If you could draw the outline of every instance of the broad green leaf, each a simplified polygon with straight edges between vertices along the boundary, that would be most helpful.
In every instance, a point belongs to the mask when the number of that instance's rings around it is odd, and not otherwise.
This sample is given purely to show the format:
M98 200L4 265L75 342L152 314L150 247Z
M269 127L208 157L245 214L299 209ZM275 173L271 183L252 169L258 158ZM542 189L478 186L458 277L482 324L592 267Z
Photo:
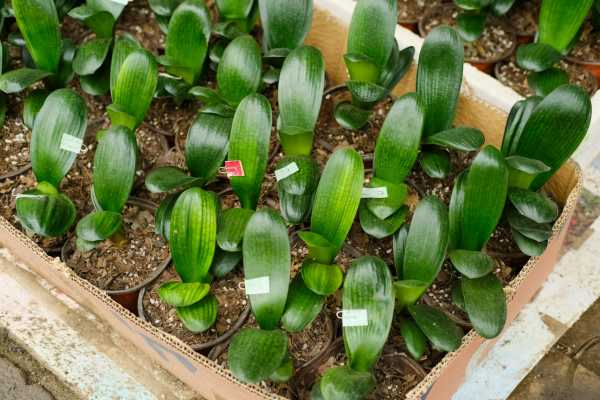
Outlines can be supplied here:
M72 80L74 76L73 66L72 65L76 50L75 46L71 39L63 39L62 42L61 56L61 60L59 64L59 69L57 74L50 77L49 79L49 83L51 87L66 87Z
M296 136L304 133L309 139L302 145L294 141L295 146L289 146L286 140L281 141L286 155L311 155L313 132L319 115L325 82L325 74L323 57L318 49L308 46L303 46L292 51L285 60L280 75L278 89L278 98L279 112L278 127L280 136ZM275 3L280 4L279 0L262 0L261 2ZM297 3L302 3L302 1L291 1Z
M298 171L278 181L277 185L280 192L283 192L295 195L312 195L314 192L318 183L319 173L319 166L313 159L307 156L289 156L281 159L277 162L275 169L280 170L292 168L290 165L294 163L296 164Z
M59 21L55 5L53 0L15 0L11 2L18 27L25 41L27 49L32 58L39 69L52 73L57 73L61 55L61 39Z
M303 263L301 268L301 272L304 283L308 288L318 295L327 296L333 294L341 287L344 277L342 270L338 265L327 265L308 260Z
M548 171L551 169L541 161L519 156L510 156L505 159L509 169L509 187L514 188L528 189L535 178L540 174Z
M220 95L232 106L237 106L247 96L257 92L261 82L262 70L262 61L260 49L254 38L248 35L243 35L233 40L227 47L219 64L217 72L217 82Z
M119 17L126 5L117 1L105 0L87 0L87 4L88 4L94 9L100 11L104 11L108 12L113 16L115 20Z
M385 187L387 191L387 198L368 198L365 202L368 209L373 215L382 220L392 216L395 213L402 207L408 194L408 186L403 183L395 184L376 177L375 177L370 180L368 187L375 188Z
M94 158L93 181L94 192L97 200L104 210L120 213L124 206L131 192L135 176L137 156L137 148L135 136L126 127L116 126L104 131L99 139Z
M336 247L324 237L311 231L299 231L298 235L302 241L304 241L307 246L309 251L308 258L317 262L327 264L332 263L339 249Z
M407 318L402 318L400 325L400 332L405 342L409 353L415 360L419 360L427 350L427 338L415 322Z
M582 0L574 2L569 0L544 0L540 9L539 22L538 42L549 45L561 52L566 52L575 37L591 8L594 0Z
M464 301L464 297L462 293L462 290L460 281L459 281L453 285L451 293L451 296L453 304L455 305L460 309L464 311L465 309Z
M23 108L23 121L28 128L33 129L35 119L42 106L49 94L49 92L44 89L38 89L33 91L25 98Z
M169 243L175 268L183 282L206 282L208 278L208 273L214 255L217 229L217 201L215 195L198 188L190 188L181 194L177 200L171 214L170 233L170 239Z
M402 278L406 280L416 280L431 284L437 276L445 259L449 236L448 231L449 227L447 207L435 197L427 196L419 203L414 213L404 249L404 257Z
M341 102L335 105L334 116L339 125L346 129L357 130L364 126L370 118L371 110L366 110L358 107L348 102Z
M253 215L255 211L239 208L229 208L220 215L218 223L217 238L217 245L223 250L231 252L237 252L242 251L242 243L244 232L249 221Z
M135 118L136 125L127 127L133 130L143 121L152 101L157 86L158 74L157 66L153 57L144 50L132 52L125 60L118 71L118 76L112 93L113 103L123 111Z
M250 13L253 6L254 0L216 0L216 3L220 16L228 20L239 19L243 19L247 17Z
M161 300L169 305L177 307L184 307L192 305L205 297L210 291L210 285L205 283L195 282L190 283L174 282L168 282L161 285L158 291Z
M371 212L363 201L359 209L359 217L361 226L364 232L377 239L382 239L391 235L397 231L405 222L408 211L408 207L402 207L392 215L384 219L380 219Z
M436 179L444 179L449 175L451 168L450 156L446 150L438 148L431 148L423 151L419 160L420 165L424 172L430 177Z
M522 133L531 115L537 106L542 100L542 98L537 96L533 96L517 102L512 108L509 114L502 144L502 152L504 156L510 156L515 154Z
M473 12L463 12L458 15L456 19L457 24L456 29L460 36L467 42L472 42L478 39L482 34L485 28L486 23L487 15L486 13Z
M538 223L520 214L512 208L508 208L507 215L510 226L529 239L539 242L543 242L549 240L552 234L552 225L548 223Z
M167 196L160 204L155 213L155 232L163 238L168 242L170 235L170 220L173 208L178 197L178 194L173 194Z
M74 222L76 217L76 210L74 205L70 199L66 196L57 192L51 193L40 189L41 184L39 184L37 189L29 190L17 197L16 202L16 210L18 218L21 224L29 230L39 235L47 237L58 237L66 233Z
M347 53L363 55L367 57L380 69L386 64L390 56L394 42L394 34L397 22L397 1L393 0L359 0L354 9L348 33ZM355 80L352 69L350 72L350 79Z
M312 20L313 0L258 0L261 23L263 30L263 38L265 50L278 48L295 49L303 43L305 37L310 29Z
M221 249L217 247L214 254L213 262L211 266L210 271L212 275L219 279L222 278L235 269L235 268L242 260L242 252L228 252Z
M449 204L449 249L454 249L460 246L462 239L463 218L466 180L468 171L467 169L458 175L455 180L454 185Z
M373 164L376 177L394 183L402 183L409 174L418 156L425 115L424 110L415 94L407 94L395 101L386 118L379 134L376 145Z
M179 0L149 0L148 5L157 16L170 18L171 15L176 8L183 1Z
M550 68L544 71L530 73L528 76L528 85L537 96L541 96L543 97L549 94L557 88L561 86L569 83L569 77L567 73L561 69L557 68Z
M344 55L344 60L349 74L354 82L378 82L379 77L381 74L381 66L376 64L371 58L363 54L358 54L348 53Z
M214 114L207 114L202 112L197 115L188 132L185 149L186 163L192 175L207 181L215 177L226 156L228 147L230 131L231 131L232 119Z
M409 230L407 225L405 224L394 234L393 239L393 251L394 263L396 271L396 276L401 279L403 269L405 248L406 242L408 235Z
M460 151L470 152L479 150L484 143L484 137L481 131L475 128L460 127L450 129L436 133L426 138L424 142L426 144L436 145Z
M202 298L200 301L189 306L181 307L177 307L176 311L178 316L188 330L194 333L198 333L205 332L213 326L217 318L218 308L218 301L214 295L210 294Z
M238 196L244 208L252 209L256 208L261 190L261 185L265 175L267 165L272 123L271 106L269 102L263 95L253 94L246 97L237 108L233 121L231 131L228 156L229 160L239 160L242 164L245 175L240 177L230 177L231 186Z
M393 282L396 301L396 308L397 312L402 311L405 307L416 303L427 289L431 283L414 280L399 280Z
M397 42L395 41L390 57L381 74L379 78L379 84L386 89L386 93L388 94L406 74L413 63L415 50L413 46L406 47L401 51L399 50Z
M522 45L517 49L516 58L518 66L524 69L535 72L540 72L550 68L558 62L563 56L560 51L559 51L550 45L537 42L539 43L534 43Z
M474 251L457 249L449 252L449 257L454 267L462 274L468 278L473 279L480 278L488 274L493 270L495 263L491 257L480 251Z
M211 29L211 18L208 10L202 0L186 0L176 8L169 22L165 48L165 55L170 64L166 67L168 73L181 77L190 86L196 83L201 73L208 49L208 45Z
M348 90L351 92L353 99L357 105L363 104L362 105L369 108L377 102L383 100L388 93L388 89L376 83L368 82L363 82L356 80L350 80L346 82Z
M408 306L408 311L418 326L432 344L434 348L441 351L452 352L456 350L460 347L463 334L460 328L441 311L435 308L429 306L418 304Z
M368 395L376 387L376 379L370 371L357 371L348 366L341 366L328 369L319 382L321 394L325 400L360 400L365 399Z
M311 220L311 230L327 239L337 250L341 248L351 227L359 206L364 178L364 168L362 159L353 148L342 148L334 152L327 162L316 192Z
M120 230L123 226L123 219L120 213L109 211L94 211L81 219L77 225L76 231L77 237L88 242L98 242L108 239Z
M50 94L45 101L36 118L36 122L33 129L30 149L32 168L38 182L48 182L58 188L60 183L73 164L77 154L60 148L63 135L67 134L76 138L83 139L87 125L87 111L86 104L80 96L70 89L59 89Z
M520 214L529 219L537 223L550 223L555 221L559 213L558 207L556 203L546 196L540 193L522 189L511 189L508 196L510 201Z
M189 175L183 170L177 167L169 166L163 166L155 169L148 173L145 179L145 187L152 193L162 193L177 189L187 188L194 185L199 186L203 183L203 180Z
M106 110L112 125L115 126L121 126L126 127L132 131L136 129L136 118L127 112L121 107L115 104L111 104L106 107ZM85 77L80 77L80 82L83 82ZM87 88L83 90L87 92Z
M75 73L79 75L90 75L96 72L103 64L109 52L112 42L112 38L95 38L83 44L79 48L73 60L72 66Z
M455 115L462 81L464 57L463 43L457 32L449 27L438 27L428 34L421 50L418 65L416 89L419 98L423 103L425 114L425 124L423 136L428 136L451 128Z
M279 367L269 376L269 380L270 380L276 383L284 383L290 380L294 373L294 368L292 360L288 355L285 360L280 367Z
M300 224L306 221L310 214L313 201L313 194L303 195L294 195L279 191L279 200L280 212L288 224Z
M234 336L229 347L228 354L228 358L229 368L234 376L243 382L248 383L258 383L269 378L284 362L287 356L288 350L288 337L282 330L267 330L244 328Z
M289 292L284 314L281 319L281 324L284 329L291 333L304 331L303 330L312 323L321 311L326 297L317 294L308 288L299 274L290 285Z
M462 208L462 220L452 221L460 225L452 228L453 232L460 232L460 239L456 246L461 249L478 251L482 249L491 236L500 220L505 204L508 186L508 169L500 152L492 146L486 146L476 157L467 173L464 184L464 203L458 206Z
M110 66L108 63L104 63L94 74L88 75L84 75L79 77L80 86L84 92L93 96L102 96L108 93L110 89ZM110 108L112 106L108 106L107 109L109 116L109 118L113 119ZM118 123L112 122L116 125Z
M195 86L189 89L188 94L195 97L205 105L209 105L221 103L225 101L218 93L216 90L208 87L200 86Z
M503 328L506 321L507 308L505 295L501 283L496 276L492 274L476 279L471 279L464 277L461 281L461 287L465 303L465 309L474 328L481 336L487 339L491 339L499 335Z
M343 290L342 299L344 310L366 310L368 326L344 326L343 335L346 351L349 361L348 365L356 371L363 372L371 371L378 359L389 334L394 313L394 294L391 276L388 266L379 258L367 256L354 260L347 272Z
M246 280L268 277L269 292L264 294L248 294L254 315L261 329L275 329L278 325L284 310L287 298L290 275L291 254L287 228L282 218L274 211L270 209L263 209L256 212L248 222L244 235L243 244L244 273Z
M537 190L563 165L577 148L584 138L590 125L591 117L591 103L589 95L580 87L573 85L564 85L555 90L543 99L535 109L528 120L518 141L515 154L525 157L541 161L552 168L549 172L540 175L534 182L532 188ZM552 132L551 136L547 132Z
M67 13L70 17L81 21L95 33L96 33L97 37L102 37L106 38L112 36L114 25L116 21L115 17L110 12L99 10L85 4L72 9ZM101 1L97 3L109 4L113 3L117 6L118 2L106 1Z
M0 76L0 90L7 94L16 93L21 91L39 81L50 76L50 73L43 70L24 68L8 71Z
M539 242L528 238L515 229L512 229L512 236L520 250L525 254L531 257L541 256L544 252L549 242Z
M115 38L111 59L110 78L110 90L113 95L121 67L129 55L135 51L141 49L141 46L137 40L132 36L128 34L124 34Z

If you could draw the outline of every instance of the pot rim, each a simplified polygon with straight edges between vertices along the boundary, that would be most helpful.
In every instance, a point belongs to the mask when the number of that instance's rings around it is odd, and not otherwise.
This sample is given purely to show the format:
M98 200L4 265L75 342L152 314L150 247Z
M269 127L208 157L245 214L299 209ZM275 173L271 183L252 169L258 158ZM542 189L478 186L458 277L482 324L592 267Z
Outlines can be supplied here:
M32 167L31 161L25 165L24 166L12 171L2 175L0 175L0 180L3 180L16 177L25 173L29 171Z

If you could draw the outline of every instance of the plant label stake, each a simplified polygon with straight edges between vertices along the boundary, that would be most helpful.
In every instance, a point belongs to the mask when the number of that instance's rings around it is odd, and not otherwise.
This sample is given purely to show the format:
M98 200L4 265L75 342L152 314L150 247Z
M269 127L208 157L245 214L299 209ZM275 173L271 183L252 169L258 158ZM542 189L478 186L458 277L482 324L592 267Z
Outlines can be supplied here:
M239 160L231 160L229 161L225 161L224 166L225 167L221 170L225 173L226 173L227 177L241 177L245 176L244 169L241 161Z
M366 188L366 187L362 189L362 191L361 198L363 198L384 199L388 197L387 187L383 186L384 187Z
M277 181L280 181L298 172L299 168L295 161L279 169L275 170L275 176Z
M342 318L342 327L351 327L368 326L368 311L365 309L350 309L348 310L342 310L337 312L336 315L338 319Z
M245 288L246 295L253 295L266 294L270 293L270 283L269 276L262 277L250 279L246 279L243 284Z
M76 137L66 133L64 133L61 139L60 148L73 153L78 154L86 148L83 144L83 139Z

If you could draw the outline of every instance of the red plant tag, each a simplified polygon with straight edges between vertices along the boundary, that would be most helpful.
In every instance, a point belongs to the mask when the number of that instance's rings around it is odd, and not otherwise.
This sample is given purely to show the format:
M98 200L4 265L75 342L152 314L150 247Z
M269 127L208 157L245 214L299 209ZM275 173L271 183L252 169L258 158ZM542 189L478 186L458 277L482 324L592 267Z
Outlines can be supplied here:
M225 161L224 168L225 166L225 173L226 173L228 177L241 177L245 176L243 166L241 161L239 160L232 160L228 161Z

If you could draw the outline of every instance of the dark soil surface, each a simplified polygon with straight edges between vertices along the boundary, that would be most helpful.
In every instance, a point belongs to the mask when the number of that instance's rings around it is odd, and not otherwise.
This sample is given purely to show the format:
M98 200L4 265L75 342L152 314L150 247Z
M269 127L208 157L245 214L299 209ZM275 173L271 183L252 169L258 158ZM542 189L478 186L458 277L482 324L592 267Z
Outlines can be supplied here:
M473 42L469 43L465 43L465 60L469 62L484 63L493 63L510 55L516 44L516 38L514 32L503 20L497 19L492 17L487 20L485 29L480 38ZM459 10L452 5L448 4L431 10L421 21L421 30L422 36L427 34L440 25L455 26Z
M570 56L580 61L585 62L600 63L600 30L596 29L594 30L591 23L587 22L584 26L580 39L571 51Z
M418 21L426 12L439 4L441 4L444 0L398 0L398 21L401 23L414 23Z
M28 127L24 124L21 118L23 106L23 98L20 94L15 96L8 96L6 118L1 130L2 145L0 147L0 175L6 175L16 171L22 168L30 163L29 144L31 137L31 132Z
M497 79L501 81L505 85L510 87L518 93L524 96L531 96L533 94L528 85L527 79L529 72L521 68L517 65L514 56L497 64L495 71ZM569 62L563 59L558 66L568 73L571 83L576 84L582 87L591 95L595 93L598 85L595 77L590 72L580 65Z
M527 0L515 2L511 10L507 13L506 18L519 36L533 36L537 32L537 28L539 16L539 13L541 2L540 0Z

